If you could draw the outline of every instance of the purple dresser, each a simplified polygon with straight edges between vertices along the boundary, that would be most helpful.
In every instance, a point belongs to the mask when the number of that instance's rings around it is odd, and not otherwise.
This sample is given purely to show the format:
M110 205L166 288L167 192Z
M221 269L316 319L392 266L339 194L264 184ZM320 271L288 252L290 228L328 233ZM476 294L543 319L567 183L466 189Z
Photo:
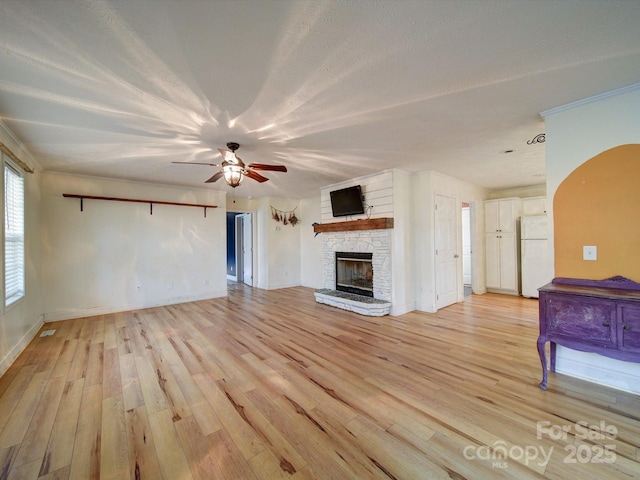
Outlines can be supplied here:
M563 278L556 278L549 284L539 289L539 311L540 335L537 342L537 346L542 366L543 376L540 387L546 390L548 377L545 347L546 341L550 342L550 371L555 372L556 344L580 351L593 352L616 359L640 363L640 284L623 277L613 277L608 279L599 281Z

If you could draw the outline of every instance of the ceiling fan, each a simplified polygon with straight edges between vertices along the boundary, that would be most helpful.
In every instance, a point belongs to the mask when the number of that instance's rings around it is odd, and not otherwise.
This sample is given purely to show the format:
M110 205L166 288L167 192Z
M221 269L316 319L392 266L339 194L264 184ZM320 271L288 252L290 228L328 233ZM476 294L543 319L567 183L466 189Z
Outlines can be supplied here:
M245 164L240 158L236 156L235 151L241 146L235 142L228 142L226 145L229 150L218 149L224 160L220 163L190 162L171 162L177 164L188 164L205 165L217 167L221 167L221 170L217 172L204 183L212 183L224 177L228 185L234 188L240 185L244 176L248 177L261 183L269 180L255 171L258 170L287 172L287 168L282 165L274 165L254 163L249 164Z

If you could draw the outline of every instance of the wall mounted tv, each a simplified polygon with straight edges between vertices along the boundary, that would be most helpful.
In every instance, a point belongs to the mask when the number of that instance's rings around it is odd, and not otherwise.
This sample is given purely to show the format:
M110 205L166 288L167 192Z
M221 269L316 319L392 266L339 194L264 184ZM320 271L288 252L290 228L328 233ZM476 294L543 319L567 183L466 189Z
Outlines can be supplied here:
M360 184L355 186L329 192L330 196L332 209L333 217L347 216L352 215L363 214L365 213L362 193Z

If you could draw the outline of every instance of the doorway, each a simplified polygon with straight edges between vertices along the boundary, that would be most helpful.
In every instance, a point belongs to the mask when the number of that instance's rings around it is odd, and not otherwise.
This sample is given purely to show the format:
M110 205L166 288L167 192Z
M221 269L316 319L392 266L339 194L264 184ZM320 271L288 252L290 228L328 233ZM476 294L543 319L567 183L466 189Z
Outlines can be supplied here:
M249 286L253 286L253 242L252 213L242 213L235 216L236 228L236 249L237 281L242 282Z
M462 250L463 287L465 297L472 295L472 265L471 220L471 203L463 201L462 204L461 218Z
M227 279L252 286L254 277L253 270L253 217L252 213L241 213L227 212Z

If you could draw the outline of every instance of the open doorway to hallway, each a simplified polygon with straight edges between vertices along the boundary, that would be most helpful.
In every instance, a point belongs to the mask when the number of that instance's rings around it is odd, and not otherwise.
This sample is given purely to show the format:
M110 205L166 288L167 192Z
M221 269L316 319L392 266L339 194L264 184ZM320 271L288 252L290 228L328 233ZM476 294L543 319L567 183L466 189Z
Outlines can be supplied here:
M254 275L253 260L253 214L249 212L227 212L227 279L248 285L253 286Z
M462 226L462 256L463 278L464 296L466 297L472 295L472 269L471 224L471 206L470 202L463 201L462 204L461 220Z

